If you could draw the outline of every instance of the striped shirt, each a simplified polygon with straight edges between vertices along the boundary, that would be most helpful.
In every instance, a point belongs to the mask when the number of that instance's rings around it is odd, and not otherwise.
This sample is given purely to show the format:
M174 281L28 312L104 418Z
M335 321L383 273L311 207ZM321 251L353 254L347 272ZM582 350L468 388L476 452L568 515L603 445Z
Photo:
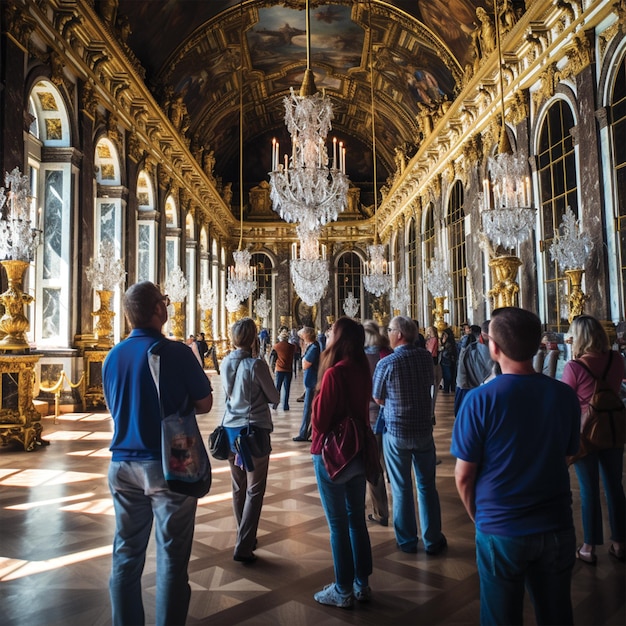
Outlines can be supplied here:
M384 402L383 408L386 431L392 436L407 440L426 437L432 434L432 387L434 383L434 370L432 356L427 350L410 345L400 345L395 348L394 352L377 363L373 378L373 397Z

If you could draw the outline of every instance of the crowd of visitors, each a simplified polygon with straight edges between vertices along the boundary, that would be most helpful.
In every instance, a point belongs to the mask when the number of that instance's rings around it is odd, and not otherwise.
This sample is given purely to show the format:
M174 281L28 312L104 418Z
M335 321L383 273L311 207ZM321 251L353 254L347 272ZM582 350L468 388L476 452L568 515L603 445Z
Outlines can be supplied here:
M433 432L437 392L455 393L451 454L456 458L455 479L459 495L475 528L477 569L480 583L481 624L522 623L524 592L528 590L538 624L572 624L571 581L575 559L594 566L604 540L599 480L603 480L610 532L609 557L625 561L626 505L622 483L623 440L600 450L587 445L580 429L589 414L597 379L604 379L616 394L626 379L626 362L620 351L612 350L604 327L592 316L581 315L571 324L572 356L559 379L536 370L534 360L542 342L541 322L535 314L516 307L497 308L481 327L467 324L458 345L451 328L427 327L423 338L415 320L396 315L384 329L371 319L360 323L342 316L321 336L309 326L295 333L282 326L269 353L269 335L260 334L252 318L240 319L231 328L232 351L223 359L221 372L226 404L222 424L228 436L233 508L237 530L233 560L250 565L256 561L257 534L268 477L274 410L288 411L291 380L301 369L304 385L302 420L294 442L310 442L312 466L329 529L335 580L313 595L318 603L346 609L371 599L372 552L367 522L393 527L397 549L410 555L421 548L432 558L448 551L436 481L437 457ZM109 482L117 518L110 588L114 623L142 623L141 576L153 518L157 524L157 615L160 623L184 623L190 595L187 573L197 499L170 491L162 475L158 419L159 396L149 375L146 354L159 345L164 384L159 387L161 402L170 412L190 406L203 413L212 407L212 388L204 371L205 337L189 338L190 351L164 338L160 331L167 318L167 298L150 282L133 285L124 296L124 309L134 331L110 352L103 366L103 387L114 424ZM576 543L568 463L572 463L580 486L584 541Z

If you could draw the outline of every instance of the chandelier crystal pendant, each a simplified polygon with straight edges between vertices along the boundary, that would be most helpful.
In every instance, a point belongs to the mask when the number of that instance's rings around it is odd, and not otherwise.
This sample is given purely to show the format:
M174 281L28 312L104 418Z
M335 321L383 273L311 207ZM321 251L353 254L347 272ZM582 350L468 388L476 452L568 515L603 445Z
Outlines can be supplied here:
M257 287L255 267L250 266L251 254L247 249L242 249L243 231L243 215L244 211L243 196L244 185L243 168L243 90L243 55L242 53L239 70L239 169L240 233L238 249L233 254L235 265L228 268L228 278L227 297L236 298L240 302L248 299ZM243 9L240 3L241 17L241 50L244 51L243 38Z
M271 309L271 302L267 298L266 294L262 293L259 298L255 302L255 312L257 316L261 319L264 324L269 316Z
M291 136L291 156L285 154L283 163L280 158L280 147L275 138L272 142L272 148L270 180L270 195L273 209L287 222L298 223L308 230L314 230L337 219L346 206L349 180L345 172L346 150L342 143L333 139L333 158L330 164L326 144L326 140L334 116L330 98L318 92L314 80L314 75L310 67L310 25L309 4L306 0L306 31L307 65L299 95L290 88L290 95L284 99L285 113L285 123Z
M297 249L298 245L294 243L292 247L292 259L290 263L290 273L295 290L303 301L309 306L315 305L323 296L329 281L329 269L325 254L325 248L322 248L322 256L320 257L318 231L302 232L299 226L300 246L299 255Z

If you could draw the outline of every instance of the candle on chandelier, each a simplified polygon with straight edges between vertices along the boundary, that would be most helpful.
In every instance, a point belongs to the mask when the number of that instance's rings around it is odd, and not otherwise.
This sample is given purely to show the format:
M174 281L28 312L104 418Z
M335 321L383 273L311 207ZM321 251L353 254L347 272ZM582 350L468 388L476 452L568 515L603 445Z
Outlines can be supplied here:
M277 169L279 158L279 153L278 151L279 145L275 137L272 140L272 150L271 167L273 172Z
M339 157L340 161L338 170L339 169L342 173L345 173L345 151L343 142L339 142Z
M337 138L333 136L333 167L334 169L338 169L337 164Z
M525 199L524 206L531 206L532 202L531 199L531 195L530 180L528 176L526 176L525 179Z

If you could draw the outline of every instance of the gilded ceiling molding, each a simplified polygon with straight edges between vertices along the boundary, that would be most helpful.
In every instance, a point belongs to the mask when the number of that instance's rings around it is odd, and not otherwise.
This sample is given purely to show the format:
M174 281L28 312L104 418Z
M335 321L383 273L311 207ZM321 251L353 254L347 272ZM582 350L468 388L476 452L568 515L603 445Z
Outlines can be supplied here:
M127 136L128 155L133 161L138 162L143 158L144 152L141 141L134 128Z
M560 80L564 80L567 78L578 75L583 69L589 66L592 62L593 51L588 36L583 31L575 34L570 45L564 48L568 61L566 65L560 73Z
M20 7L12 3L3 3L5 8L3 8L5 24L4 28L11 39L25 52L29 52L30 44L30 38L37 25L35 20L25 11Z
M510 103L509 116L510 121L516 126L530 117L530 112L527 92L524 90L517 90L513 96L513 101Z
M553 97L557 86L560 80L560 74L556 62L548 64L548 65L540 77L540 85L538 90L534 92L532 96L534 105L538 108L544 100L548 100Z
M92 81L89 80L83 84L82 95L82 109L93 121L96 117L97 108L99 103L97 94Z

